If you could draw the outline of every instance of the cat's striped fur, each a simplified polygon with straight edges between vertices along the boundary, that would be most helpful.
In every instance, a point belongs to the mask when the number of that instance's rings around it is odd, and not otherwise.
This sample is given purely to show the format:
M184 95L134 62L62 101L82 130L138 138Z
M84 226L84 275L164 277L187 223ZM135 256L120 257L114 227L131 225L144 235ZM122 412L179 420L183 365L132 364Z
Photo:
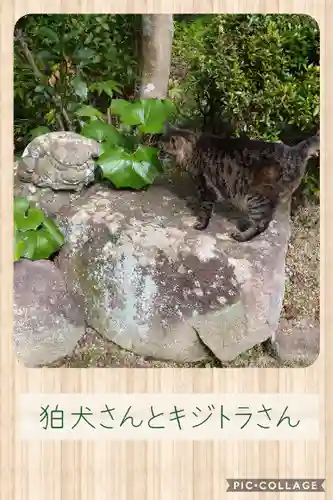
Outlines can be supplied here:
M197 222L194 227L199 230L205 229L209 224L216 201L222 198L226 199L248 216L239 220L238 227L231 235L236 241L247 241L264 231L268 226L272 218L276 207L280 200L290 197L299 185L305 172L308 161L311 156L319 152L320 139L318 134L292 147L286 145L282 143L236 138L224 139L207 133L195 133L189 130L179 129L166 124L166 130L162 139L162 151L174 156L178 165L186 169L196 184L200 200L200 211Z

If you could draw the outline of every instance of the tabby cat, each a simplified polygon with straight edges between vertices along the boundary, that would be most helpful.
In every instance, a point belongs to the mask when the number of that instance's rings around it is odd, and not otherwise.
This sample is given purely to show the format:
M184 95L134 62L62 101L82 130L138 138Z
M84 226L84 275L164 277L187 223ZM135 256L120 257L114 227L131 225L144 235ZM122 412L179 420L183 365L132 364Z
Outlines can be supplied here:
M230 138L226 139L206 133L196 133L192 131L173 127L166 123L165 131L160 141L161 152L174 156L179 166L187 170L193 179L198 190L200 205L199 216L193 228L203 231L209 224L216 201L224 198L246 215L245 219L241 217L237 224L238 230L231 232L231 237L240 242L248 241L266 230L274 214L275 209L279 201L289 198L299 185L305 172L308 161L311 156L319 152L320 139L319 132L315 136L303 141L292 147L282 143L240 138Z

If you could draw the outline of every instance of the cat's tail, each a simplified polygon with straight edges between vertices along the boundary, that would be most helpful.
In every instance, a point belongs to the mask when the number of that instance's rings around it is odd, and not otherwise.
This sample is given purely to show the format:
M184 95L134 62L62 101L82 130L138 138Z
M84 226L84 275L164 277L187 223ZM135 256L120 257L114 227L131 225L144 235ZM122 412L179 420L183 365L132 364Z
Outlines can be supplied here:
M306 161L311 157L319 153L320 149L320 137L319 132L318 130L317 134L299 143L293 147L302 158L305 162Z

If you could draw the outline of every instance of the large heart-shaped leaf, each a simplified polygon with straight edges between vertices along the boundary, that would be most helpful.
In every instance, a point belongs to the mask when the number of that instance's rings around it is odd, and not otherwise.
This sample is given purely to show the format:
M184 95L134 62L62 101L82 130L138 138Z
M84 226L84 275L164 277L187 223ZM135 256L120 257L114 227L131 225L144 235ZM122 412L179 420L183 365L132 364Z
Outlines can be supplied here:
M113 99L111 103L110 109L112 114L119 116L121 116L127 108L131 107L132 104L129 102L123 99Z
M38 231L29 230L24 233L22 233L23 237L24 249L22 256L27 259L33 260L37 243L37 237Z
M30 230L23 233L24 247L24 251L22 255L25 258L33 260L44 259L48 258L64 244L64 236L51 218L46 217L42 227L36 231Z
M143 185L150 185L154 182L155 178L158 173L155 167L151 164L150 163L141 161L142 162L133 161L132 166L133 170L143 179L144 183Z
M161 172L163 171L163 167L158 157L159 150L156 148L154 148L142 145L139 145L139 146L133 155L136 160L140 162L145 162L155 167L155 169Z
M118 115L123 123L127 125L134 126L138 125L142 123L144 119L144 111L140 101L135 102L133 103L126 101L122 99L113 99L110 108L112 114Z
M139 125L145 122L145 111L144 106L143 106L141 101L137 102L131 103L130 107L125 108L121 115L120 116L121 120L126 124L133 126Z
M85 124L82 128L81 134L86 137L93 139L99 142L107 141L108 143L116 145L121 143L122 137L118 131L113 125L103 122L99 120L95 120Z
M58 243L53 238L51 234L46 229L42 228L36 232L36 242L35 251L33 257L34 260L45 259L49 258L51 255L59 249Z
M125 188L140 189L152 182L149 170L152 167L147 162L146 166L143 162L136 161L133 154L127 152L119 148L116 148L105 151L99 158L98 163L103 173L104 177L112 182L116 188Z
M164 123L167 119L170 112L167 105L165 105L165 102L157 99L150 99L141 101L144 114L144 118L141 123L139 130L144 133L157 133L162 131Z
M26 198L19 196L15 196L14 199L14 217L19 214L23 216L26 214L29 208L29 202Z
M14 261L18 260L22 257L33 260L42 259L47 259L64 244L64 237L54 221L48 217L45 217L44 213L40 208L29 207L29 203L27 199L23 197L18 196L14 198Z
M173 102L166 100L153 99L141 100L131 103L122 99L114 99L111 104L111 112L116 115L119 115L122 122L128 125L135 126L140 125L139 130L144 133L157 133L163 131L163 125L173 110Z
M44 219L44 213L41 209L37 208L30 208L26 214L14 213L14 218L16 226L19 231L24 232L30 230L36 230L42 223Z

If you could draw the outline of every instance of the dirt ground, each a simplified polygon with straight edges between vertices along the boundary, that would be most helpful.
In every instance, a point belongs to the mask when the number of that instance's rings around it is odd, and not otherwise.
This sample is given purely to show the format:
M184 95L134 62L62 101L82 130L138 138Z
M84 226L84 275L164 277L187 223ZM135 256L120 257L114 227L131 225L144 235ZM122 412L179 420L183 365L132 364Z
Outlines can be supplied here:
M289 245L286 262L286 274L287 278L284 302L278 334L283 334L288 348L288 342L292 333L301 332L301 338L313 335L319 336L319 321L320 285L319 281L320 247L320 212L318 204L309 203L297 209L291 219L292 227L292 234ZM144 358L124 350L113 343L104 339L91 329L87 328L86 334L80 341L74 351L73 355L51 365L53 367L71 367L75 368L96 367L129 367L133 368L162 367L195 367L199 368L230 367L264 367L305 366L310 363L301 361L297 363L286 360L282 362L275 356L271 350L259 345L240 355L233 362L223 365L216 359L207 360L203 363L189 363L181 365L172 362L158 361Z

